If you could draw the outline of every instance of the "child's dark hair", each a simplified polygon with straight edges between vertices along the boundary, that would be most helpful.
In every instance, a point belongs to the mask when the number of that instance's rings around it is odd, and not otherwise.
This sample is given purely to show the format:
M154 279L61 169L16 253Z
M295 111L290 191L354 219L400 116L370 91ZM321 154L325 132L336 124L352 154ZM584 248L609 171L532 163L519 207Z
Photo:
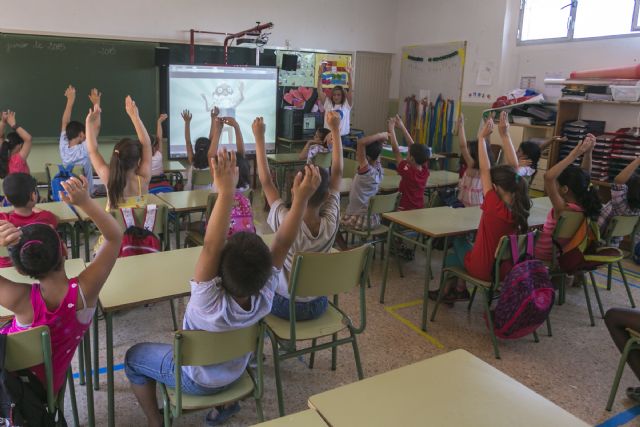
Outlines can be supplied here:
M331 133L330 129L329 129L321 127L317 129L320 139L323 145L325 145L325 140L328 134L329 135Z
M530 141L525 141L520 144L519 149L526 157L527 159L531 161L531 168L537 171L538 165L539 160L541 156L540 146L534 142Z
M236 188L246 188L250 186L250 165L246 158L241 153L236 153L236 164L238 168L239 172L239 176L238 181Z
M41 279L47 276L50 272L59 270L63 266L62 244L57 233L50 225L35 223L21 227L22 234L19 243L9 247L10 258L18 271L35 279Z
M153 154L154 153L157 151L158 147L158 139L155 137L151 135L149 136L150 140L152 149Z
M421 166L425 164L428 160L428 153L425 145L413 143L409 148L409 153L416 163Z
M198 169L205 169L209 167L208 151L210 146L211 142L208 137L201 137L196 140L194 148L193 166Z
M314 193L308 201L308 205L312 207L318 207L324 203L327 194L329 190L329 171L325 168L320 167L318 168L321 179L320 184ZM304 177L305 170L304 167L301 171Z
M19 136L17 132L10 132L2 144L0 148L0 178L5 178L9 173L8 169L9 159L14 148L23 144L24 143L23 139Z
M478 146L478 140L472 140L467 143L469 153L474 162L474 165L467 165L468 168L479 169ZM492 166L495 162L495 158L494 158L490 143L487 141L485 141L490 165Z
M114 148L109 167L109 179L107 185L107 189L109 204L112 209L117 207L119 202L124 199L124 191L127 181L127 173L131 170L137 168L142 155L142 145L139 141L126 138L118 142Z
M640 209L640 177L638 174L634 174L627 182L627 201L630 208L635 210Z
M516 169L509 165L493 166L490 171L492 183L508 193L512 193L511 213L517 228L517 232L521 234L528 232L528 220L529 214L532 204L528 194L528 186L527 181L518 174Z
M71 121L66 125L65 129L65 133L68 140L71 140L79 136L80 134L85 132L85 124L81 122L77 121Z
M577 201L577 204L583 208L585 216L593 220L597 220L599 216L602 205L598 195L597 189L591 182L590 173L577 166L571 165L560 173L557 179L560 186L567 186Z
M379 140L366 145L365 150L366 156L372 161L373 161L377 160L382 150L383 145L382 141Z
M246 297L257 294L267 282L272 273L272 259L270 250L261 238L254 233L239 232L232 235L227 241L222 251L220 261L220 276L222 280L222 285L229 294L236 297Z
M31 200L31 196L35 193L37 193L37 182L35 178L28 174L24 173L14 173L9 175L4 179L2 184L3 190L5 196L13 206L18 208L25 207Z

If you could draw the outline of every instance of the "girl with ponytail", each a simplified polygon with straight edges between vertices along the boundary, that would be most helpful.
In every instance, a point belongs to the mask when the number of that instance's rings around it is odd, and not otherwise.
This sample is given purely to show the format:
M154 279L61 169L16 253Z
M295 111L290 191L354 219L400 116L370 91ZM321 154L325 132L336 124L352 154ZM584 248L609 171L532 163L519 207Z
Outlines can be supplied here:
M97 138L99 133L101 118L101 110L99 105L94 105L87 116L86 121L86 138L89 155L94 169L102 181L107 183L107 194L108 198L107 209L130 207L141 207L146 205L146 197L151 177L151 160L152 156L151 141L148 133L139 116L138 108L129 95L125 100L125 108L135 128L138 141L127 138L123 139L116 144L109 164L107 164L98 150Z
M445 263L446 267L457 266L463 266L470 275L476 278L488 281L492 280L492 272L495 259L495 252L500 241L503 236L526 233L528 229L528 219L531 202L528 196L528 185L525 179L520 176L512 165L491 166L485 142L493 131L494 123L492 118L488 118L478 135L478 161L484 199L481 207L482 213L475 241L472 246L464 239L454 239L454 251L446 258ZM469 299L469 294L464 281L458 281L455 287L452 282L445 284L443 302L450 304L457 301ZM439 291L430 291L430 298L436 299Z
M558 220L561 215L565 210L583 212L586 217L595 221L597 220L602 206L597 193L597 188L592 185L590 176L592 153L596 143L596 137L589 133L583 141L578 143L574 149L563 159L557 163L545 173L545 191L552 203L553 208L549 213L540 235L536 243L535 254L538 259L551 261L553 244L552 236ZM580 167L572 165L580 156L584 156Z
M30 134L16 122L15 113L12 111L3 112L0 121L0 135L4 136L4 128L7 123L13 130L4 138L0 147L0 178L4 179L8 175L12 173L23 173L30 174L30 170L27 161L32 145L32 138Z
M191 139L190 124L192 119L192 115L189 110L183 110L181 115L185 123L185 139L187 155L187 162L189 165L187 172L188 179L186 188L187 190L196 189L214 189L213 184L199 185L192 185L193 170L205 170L209 169L209 159L217 153L218 142L224 125L222 118L219 118L219 108L215 106L211 112L211 121L209 137L200 137L196 139L195 148L192 144Z

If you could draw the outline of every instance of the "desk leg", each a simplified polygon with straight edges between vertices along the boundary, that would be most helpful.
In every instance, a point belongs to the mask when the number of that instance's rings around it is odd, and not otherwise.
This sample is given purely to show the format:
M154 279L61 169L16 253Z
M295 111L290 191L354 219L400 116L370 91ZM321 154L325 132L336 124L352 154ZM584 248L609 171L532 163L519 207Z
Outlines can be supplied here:
M83 221L82 225L83 229L84 240L85 252L85 261L88 262L90 261L89 239L89 222L87 221Z
M93 427L95 424L94 403L93 388L92 381L93 383L91 357L90 340L90 334L88 330L84 336L82 344L84 348L84 354L86 373L85 377L86 381L86 390L87 408L88 426ZM98 370L97 366L92 369Z
M428 298L429 286L431 274L431 260L433 239L429 237L426 243L426 264L425 279L423 301L422 326L422 330L426 331L427 329Z
M106 333L106 345L107 355L106 359L107 379L107 393L108 427L115 427L115 415L114 392L114 383L113 360L112 314L108 312L105 313Z
M382 281L380 299L380 303L383 304L384 302L384 298L388 273L389 261L391 256L390 252L395 224L394 222L391 222L388 233L386 250L383 271L383 277Z
M180 213L175 211L174 212L174 224L176 236L176 246L175 250L180 248Z
M99 355L98 351L99 343L99 321L97 315L93 318L93 363L96 368L94 370L94 390L99 390Z

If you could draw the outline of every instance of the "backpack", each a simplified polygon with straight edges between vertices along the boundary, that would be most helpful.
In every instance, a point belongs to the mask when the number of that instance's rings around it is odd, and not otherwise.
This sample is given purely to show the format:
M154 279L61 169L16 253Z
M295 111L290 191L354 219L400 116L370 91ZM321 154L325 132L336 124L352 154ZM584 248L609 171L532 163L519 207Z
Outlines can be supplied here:
M237 191L234 197L234 203L230 217L230 226L227 237L239 232L248 232L255 233L256 229L253 220L251 204L248 198L243 194Z
M65 168L64 165L58 165L59 171L54 177L51 182L51 197L53 201L60 201L59 191L65 193L64 189L62 186L62 182L64 182L73 176L72 171L75 165L71 164Z
M42 427L67 426L62 411L56 410L53 414L49 412L45 389L37 377L28 370L22 370L15 372L7 372L4 368L7 338L6 334L0 334L0 426Z
M509 236L512 255L514 265L502 284L502 289L495 308L492 313L495 335L500 338L507 339L516 339L532 333L540 327L548 317L554 302L555 294L547 269L542 261L535 259L533 253L533 233L528 233L526 254L521 258L519 257L518 238L515 234Z
M153 233L156 219L157 206L152 204L145 207L145 220L142 228L136 223L136 219L132 208L119 208L122 215L126 228L124 233L120 250L119 257L125 257L143 254L159 252L161 248L160 238Z

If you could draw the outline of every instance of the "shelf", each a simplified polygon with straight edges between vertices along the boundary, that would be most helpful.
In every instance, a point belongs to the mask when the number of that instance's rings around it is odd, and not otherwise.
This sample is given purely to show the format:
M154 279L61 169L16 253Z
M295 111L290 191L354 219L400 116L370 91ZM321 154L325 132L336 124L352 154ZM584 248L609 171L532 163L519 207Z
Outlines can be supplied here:
M640 107L640 102L617 101L599 100L566 99L560 98L558 103L581 104L597 104L614 105L633 106Z
M552 130L554 129L554 125L534 125L518 123L510 123L510 125L516 127L520 127L532 129Z

